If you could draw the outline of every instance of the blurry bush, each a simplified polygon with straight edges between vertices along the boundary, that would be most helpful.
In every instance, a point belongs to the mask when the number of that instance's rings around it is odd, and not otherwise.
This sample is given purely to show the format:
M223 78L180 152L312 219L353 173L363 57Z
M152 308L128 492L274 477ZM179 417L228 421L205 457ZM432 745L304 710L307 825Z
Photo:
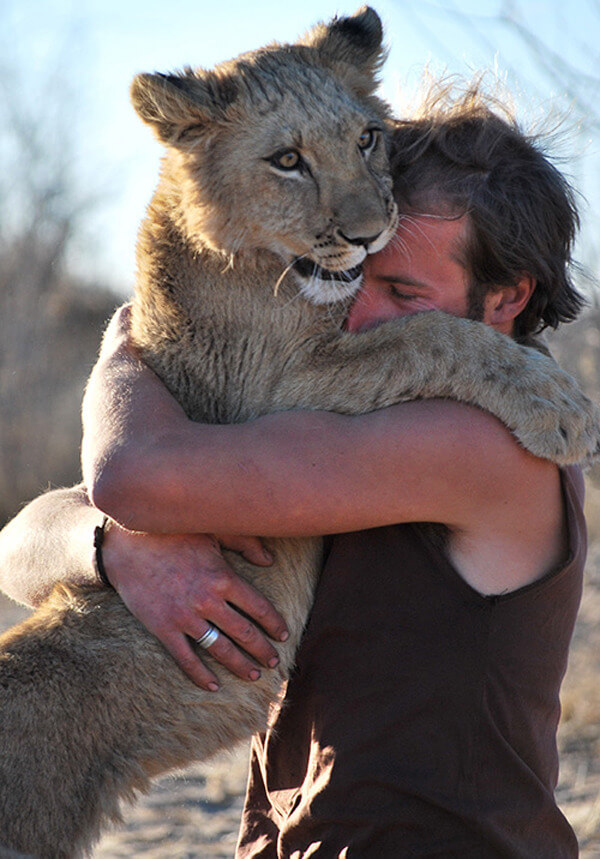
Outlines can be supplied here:
M115 296L101 289L81 288L64 274L44 290L39 290L42 266L34 243L23 248L20 262L16 247L13 259L2 248L0 257L0 524L16 512L20 505L51 485L68 485L79 480L80 404L85 382L95 358L104 322L117 302Z
M50 485L76 482L79 473L78 456L80 437L79 407L85 381L98 348L103 323L118 300L113 294L72 274L71 251L80 239L88 215L98 207L101 195L84 190L79 176L76 137L77 103L69 84L75 77L65 51L59 51L53 68L46 68L42 74L25 76L26 64L9 58L3 50L0 67L0 524L23 503Z
M600 404L600 309L596 303L586 309L578 321L563 326L547 337L553 353L561 365L580 381L583 388L594 401ZM600 540L600 465L596 465L588 473L586 497L586 514L590 540Z
M561 326L556 332L552 332L548 337L550 348L561 364L565 368L578 379L586 391L596 402L600 402L600 309L595 302L583 311L579 319L574 322Z

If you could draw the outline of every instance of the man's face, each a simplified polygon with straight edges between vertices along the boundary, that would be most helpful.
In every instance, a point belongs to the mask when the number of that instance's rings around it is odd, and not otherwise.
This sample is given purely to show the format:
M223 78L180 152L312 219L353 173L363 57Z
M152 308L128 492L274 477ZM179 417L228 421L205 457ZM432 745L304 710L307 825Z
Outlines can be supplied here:
M441 310L454 315L464 317L468 315L468 274L462 261L462 250L464 246L467 218L447 219L433 215L402 217L395 238L381 251L367 258L364 265L363 285L350 310L346 325L348 331L357 332L373 327L387 320L427 310ZM484 307L482 321L487 321Z

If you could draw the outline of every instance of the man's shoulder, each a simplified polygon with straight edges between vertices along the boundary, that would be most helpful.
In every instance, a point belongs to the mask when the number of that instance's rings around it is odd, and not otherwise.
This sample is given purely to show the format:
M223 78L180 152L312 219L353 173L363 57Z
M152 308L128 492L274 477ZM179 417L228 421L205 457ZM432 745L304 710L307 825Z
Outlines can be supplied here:
M472 587L484 594L508 593L530 584L561 564L565 558L567 538L565 520L565 508L560 470L554 463L536 457L522 448L508 430L489 415L472 413L469 428L461 421L455 432L463 429L464 437L458 442L464 458L464 480L456 482L457 507L463 518L459 523L450 523L449 553L456 567Z

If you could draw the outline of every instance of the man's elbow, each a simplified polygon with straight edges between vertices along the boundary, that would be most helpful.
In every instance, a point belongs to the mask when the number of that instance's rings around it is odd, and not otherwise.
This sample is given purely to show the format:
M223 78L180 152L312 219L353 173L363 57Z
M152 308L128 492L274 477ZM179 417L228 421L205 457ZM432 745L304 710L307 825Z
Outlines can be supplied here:
M113 454L109 459L101 463L95 463L87 472L85 477L91 502L97 508L125 527L134 528L133 515L136 508L136 482L132 477L132 465L129 458Z

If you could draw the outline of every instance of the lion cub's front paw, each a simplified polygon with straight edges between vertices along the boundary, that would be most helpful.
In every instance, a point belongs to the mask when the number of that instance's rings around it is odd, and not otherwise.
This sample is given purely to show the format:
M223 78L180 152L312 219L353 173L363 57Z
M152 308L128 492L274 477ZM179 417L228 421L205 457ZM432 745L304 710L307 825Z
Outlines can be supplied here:
M513 391L515 410L514 433L524 447L539 457L553 461L560 465L579 464L587 467L600 458L600 409L579 387L573 378L541 354L535 353L539 360L532 356L532 349L521 347L527 354L524 372L516 377Z

